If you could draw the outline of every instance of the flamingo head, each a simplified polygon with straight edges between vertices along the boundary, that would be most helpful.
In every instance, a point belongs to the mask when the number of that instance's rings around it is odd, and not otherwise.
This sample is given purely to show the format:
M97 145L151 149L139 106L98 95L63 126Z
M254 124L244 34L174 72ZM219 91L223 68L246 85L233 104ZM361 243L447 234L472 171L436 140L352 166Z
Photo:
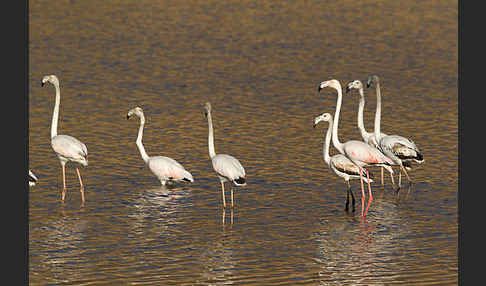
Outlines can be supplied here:
M341 86L338 80L334 79L332 79L330 80L321 82L318 87L318 92L320 92L323 88L327 87L331 87L337 90L340 90L341 88Z
M56 86L59 86L59 81L56 75L47 75L43 77L41 81L41 85L42 87L48 82Z
M137 106L137 107L134 108L129 110L127 116L127 120L133 115L135 114L136 115L142 119L143 118L144 120L144 116L142 108L141 108Z
M368 77L367 84L367 88L369 88L373 82L376 82L374 83L379 84L379 77L376 75L372 75Z
M205 112L205 117L207 118L208 115L211 111L211 104L208 102L206 102L204 106Z
M346 85L346 93L347 93L352 89L359 89L357 90L363 89L363 85L361 81L359 80L355 80L350 82Z
M318 123L322 121L324 121L328 122L332 120L332 115L329 113L324 113L319 116L315 117L313 127L314 129Z

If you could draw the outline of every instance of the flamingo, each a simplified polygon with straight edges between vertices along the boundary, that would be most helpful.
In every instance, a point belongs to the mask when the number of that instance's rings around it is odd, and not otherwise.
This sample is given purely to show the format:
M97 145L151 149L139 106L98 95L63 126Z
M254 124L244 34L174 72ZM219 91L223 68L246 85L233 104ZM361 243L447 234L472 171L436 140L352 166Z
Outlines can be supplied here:
M137 139L136 140L136 144L143 160L148 166L151 171L161 182L162 186L166 186L167 183L178 182L183 181L190 182L194 182L193 177L182 165L175 160L171 158L163 156L155 156L149 157L142 143L143 130L145 122L144 114L142 108L138 107L129 110L127 116L127 121L133 115L137 115L140 119L140 125Z
M40 82L43 87L46 83L50 83L54 85L56 92L55 103L52 120L51 129L51 145L59 160L62 167L63 185L63 189L61 195L61 200L64 201L66 192L65 169L66 162L73 162L78 163L85 167L88 166L88 153L86 145L74 137L67 135L58 135L57 132L58 119L59 115L60 93L59 81L56 75L45 75ZM77 166L76 169L80 184L80 191L83 205L85 201L84 191L84 187L79 169Z
M394 163L377 149L361 141L356 140L352 140L342 143L339 141L338 134L338 130L339 116L342 103L342 89L339 81L332 79L331 80L320 82L318 89L319 93L323 88L328 87L334 88L337 92L338 95L334 121L333 124L332 139L334 147L342 154L343 154L361 169L359 173L361 182L362 197L361 200L362 204L361 217L366 216L370 205L373 199L372 195L368 170L365 171L368 181L369 199L365 212L364 209L364 205L365 195L364 191L362 170L364 166L384 166L390 173L394 173L390 165Z
M374 81L376 87L377 103L377 108L375 116L374 135L379 149L395 163L392 164L400 166L399 181L397 192L401 185L401 171L403 171L407 177L410 186L413 183L405 169L411 169L411 162L414 161L420 164L424 162L423 155L413 141L402 136L396 135L387 135L381 132L380 128L381 120L381 95L379 77L374 75L368 77L367 84L368 89Z
M207 101L204 106L205 110L205 115L208 121L209 132L208 137L208 141L209 155L211 159L213 167L221 183L222 191L223 208L226 208L226 203L224 189L224 185L226 182L230 182L231 198L231 207L234 208L234 203L233 190L232 186L246 186L245 170L239 161L234 157L230 155L224 154L215 154L214 141L212 120L211 113L211 104Z
M369 145L375 148L378 148L378 145L376 141L374 133L367 132L364 126L363 114L365 103L365 101L362 82L358 79L348 83L346 87L346 94L352 89L358 89L360 97L359 99L358 122L358 127L361 135L364 141ZM383 168L381 166L381 182L384 186ZM393 175L390 172L390 175L393 187L394 189L395 184ZM376 114L379 114L381 111L376 110ZM381 133L385 136L387 134Z
M329 154L329 147L331 139L331 134L333 122L332 114L328 113L323 113L323 114L315 118L313 127L315 128L318 123L322 121L329 122L329 127L326 134L325 141L323 149L323 156L326 163L339 177L343 178L348 187L347 192L347 197L345 207L345 211L348 212L349 200L350 193L352 198L353 213L355 210L354 206L355 204L355 199L351 189L349 179L360 179L360 171L363 179L367 184L369 179L363 177L367 175L366 173L366 169L362 168L361 169L343 154L336 154L331 157ZM371 178L369 181L374 182Z
M35 185L38 180L38 179L30 169L28 171L28 176L29 186L35 186Z

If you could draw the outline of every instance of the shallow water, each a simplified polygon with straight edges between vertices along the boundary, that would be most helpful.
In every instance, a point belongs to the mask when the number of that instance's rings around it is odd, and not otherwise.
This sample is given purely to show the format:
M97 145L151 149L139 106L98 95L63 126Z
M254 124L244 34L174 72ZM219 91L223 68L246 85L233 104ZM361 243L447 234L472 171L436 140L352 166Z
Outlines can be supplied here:
M458 244L457 203L458 180L457 1L430 2L352 1L325 4L321 1L117 1L68 1L50 5L47 1L29 1L29 87L29 164L40 180L29 192L29 281L31 285L62 284L91 285L157 285L164 284L193 285L247 284L260 285L311 285L458 284ZM312 129L313 118L324 112L334 113L337 93L329 88L317 93L318 83L336 77L343 85L350 80L367 78L371 74L380 75L383 99L382 132L413 138L425 156L425 163L408 172L415 182L410 191L404 187L397 197L386 176L386 185L373 184L374 199L365 222L360 217L359 182L353 181L357 213L345 213L346 185L323 163L322 144L327 127L325 122ZM47 74L57 74L61 87L59 134L73 135L88 145L89 167L80 169L86 188L86 204L81 207L78 182L73 164L67 168L68 190L65 203L60 202L61 167L51 148L49 137L55 90L51 85L40 88L40 79ZM216 152L236 156L246 169L248 185L235 191L236 209L222 212L220 184L208 159L207 126L202 104L212 102ZM143 163L135 144L139 123L136 117L126 121L127 110L141 105L147 118L143 141L149 155L164 155L174 158L193 174L196 182L165 191ZM341 141L360 139L356 123L358 96L356 92L344 95L339 127ZM376 98L374 90L366 90L365 126L372 131ZM371 172L379 178L379 168Z

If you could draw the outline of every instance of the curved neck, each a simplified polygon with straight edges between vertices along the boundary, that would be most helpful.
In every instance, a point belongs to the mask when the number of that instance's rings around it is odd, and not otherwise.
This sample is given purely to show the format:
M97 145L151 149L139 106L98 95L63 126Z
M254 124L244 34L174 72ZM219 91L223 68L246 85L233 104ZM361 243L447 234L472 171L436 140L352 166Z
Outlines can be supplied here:
M145 150L145 149L142 143L143 130L145 122L145 119L143 113L140 117L140 125L138 135L136 142L136 144L143 159L145 163L148 163L149 157Z
M344 152L342 144L339 140L338 137L338 125L340 112L342 101L342 90L336 88L338 95L336 109L334 117L333 127L332 136L332 141L334 146L339 152L343 154Z
M375 138L377 142L378 142L381 136L380 130L381 116L381 98L380 85L378 81L376 81L376 93L377 99L376 106L375 119L374 128Z
M364 113L365 100L363 90L363 88L360 88L359 91L360 97L359 102L358 119L357 117L358 123L358 127L360 132L363 139L367 142L369 135L370 135L366 130L364 126L364 117L363 113Z
M331 135L332 129L333 121L334 120L330 119L329 124L329 126L326 134L325 141L323 149L323 153L324 161L329 165L330 165L330 161L329 148L331 139Z
M207 115L209 130L208 138L208 142L209 152L210 158L212 158L216 155L214 145L213 125L212 122L211 113L209 112L208 111Z
M51 127L51 139L57 136L57 130L59 113L60 99L60 89L58 84L54 84L56 92L55 103L52 120Z

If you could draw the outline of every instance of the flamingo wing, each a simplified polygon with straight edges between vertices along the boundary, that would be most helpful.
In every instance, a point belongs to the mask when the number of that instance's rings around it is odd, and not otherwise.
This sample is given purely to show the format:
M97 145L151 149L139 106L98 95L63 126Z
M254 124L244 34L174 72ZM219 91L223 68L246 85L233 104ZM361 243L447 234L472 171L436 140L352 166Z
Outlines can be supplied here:
M344 146L343 148L345 152L347 157L348 157L354 161L358 161L367 164L393 164L393 161L387 157L381 152L377 149L372 147L361 141L351 140L343 144Z
M59 155L63 157L71 160L80 162L87 161L88 153L86 145L79 140L74 137L67 135L56 135L51 141L51 145L54 151Z
M223 154L219 154L214 156L212 160L212 164L214 169L219 175L227 178L232 181L240 179L244 179L245 175L245 171L243 167L239 161L231 155Z
M361 169L345 156L341 154L340 154L332 156L331 159L331 165L339 171L346 174L360 176L359 169ZM366 174L362 168L362 173L365 177L367 175Z
M193 178L191 174L179 163L175 160L171 158L163 156L157 156L153 157L150 157L148 164L150 169L159 179L166 180L179 180L177 181L183 180L193 182Z
M389 135L382 138L379 143L380 148L385 152L389 152L393 154L402 160L410 160L423 161L423 157L421 153L415 143L411 140L401 136L395 135Z

